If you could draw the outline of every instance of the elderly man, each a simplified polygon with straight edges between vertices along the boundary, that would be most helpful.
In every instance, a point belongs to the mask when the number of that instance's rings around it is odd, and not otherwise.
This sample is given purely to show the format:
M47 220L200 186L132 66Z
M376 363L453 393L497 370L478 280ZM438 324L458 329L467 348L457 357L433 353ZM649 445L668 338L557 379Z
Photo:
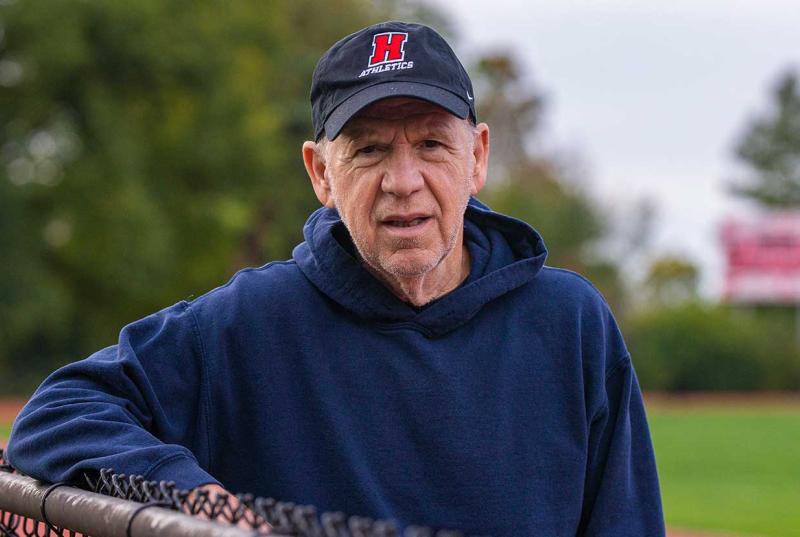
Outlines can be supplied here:
M546 252L542 239L528 224L493 212L473 198L485 184L489 151L489 127L476 121L473 91L467 74L445 40L426 26L393 22L368 27L338 42L321 58L314 75L311 96L316 140L304 143L303 158L315 193L324 207L311 214L292 259L241 271L228 283L189 303L182 302L123 328L118 344L53 373L36 393L15 424L7 455L16 467L45 480L60 481L105 467L178 483L181 487L219 486L345 512L486 535L599 536L656 536L664 533L654 459L641 398L631 360L607 304L589 282L573 272L543 266Z

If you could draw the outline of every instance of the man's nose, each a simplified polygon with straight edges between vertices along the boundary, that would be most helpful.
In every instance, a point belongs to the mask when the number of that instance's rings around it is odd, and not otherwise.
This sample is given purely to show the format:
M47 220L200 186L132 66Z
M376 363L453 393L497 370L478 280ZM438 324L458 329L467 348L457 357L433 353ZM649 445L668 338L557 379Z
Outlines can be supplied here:
M399 147L395 147L386 162L386 168L384 172L381 187L383 191L400 197L406 197L423 188L424 180L419 159L411 146L402 143Z

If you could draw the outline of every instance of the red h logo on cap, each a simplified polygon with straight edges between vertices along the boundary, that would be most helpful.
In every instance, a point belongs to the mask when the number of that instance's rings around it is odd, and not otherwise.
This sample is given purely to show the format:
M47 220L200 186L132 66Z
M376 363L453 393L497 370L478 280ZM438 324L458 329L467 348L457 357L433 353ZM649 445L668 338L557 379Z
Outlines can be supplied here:
M369 66L398 61L403 61L405 52L404 47L408 34L399 32L387 32L373 35L373 52L369 62Z

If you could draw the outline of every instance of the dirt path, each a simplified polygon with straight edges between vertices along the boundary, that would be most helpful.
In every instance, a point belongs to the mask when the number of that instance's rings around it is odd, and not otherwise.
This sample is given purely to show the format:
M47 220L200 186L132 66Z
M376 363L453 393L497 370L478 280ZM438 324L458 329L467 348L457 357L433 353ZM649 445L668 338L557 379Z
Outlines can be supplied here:
M0 399L0 423L7 424L12 423L14 419L25 404L25 400L19 399Z
M22 399L0 399L0 423L11 423L23 407L26 401Z
M678 408L710 406L715 407L735 406L770 407L800 408L800 392L756 392L752 393L722 392L668 393L660 392L648 392L644 394L646 405L661 408Z
M716 533L698 532L689 530L671 529L667 529L667 537L745 537L743 536L725 533Z

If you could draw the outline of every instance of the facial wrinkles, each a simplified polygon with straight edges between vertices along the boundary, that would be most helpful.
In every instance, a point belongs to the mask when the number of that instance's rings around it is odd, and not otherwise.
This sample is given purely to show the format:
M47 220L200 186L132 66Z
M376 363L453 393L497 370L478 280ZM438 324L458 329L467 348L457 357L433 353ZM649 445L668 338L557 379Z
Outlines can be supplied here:
M399 113L392 114L395 120L374 114L357 118L343 134L335 165L334 175L350 183L360 180L362 174L369 175L373 168L376 173L385 172L381 167L383 159L398 158L407 158L403 153L410 150L422 152L417 160L412 160L412 166L418 167L409 173L422 173L426 177L431 173L445 176L455 181L469 182L469 172L475 164L472 149L474 145L473 127L466 121L450 121L434 116L420 122L417 116L430 114L417 111L417 113L400 117ZM391 205L393 210L401 203L400 208L405 208L412 200L405 198L399 200L392 198L385 202ZM442 144L434 150L416 147L429 139ZM375 145L375 153L367 157L357 154L360 149ZM394 112L408 110L409 106L391 107ZM445 169L434 170L433 165L444 165ZM380 127L372 124L381 121Z
M372 268L391 277L410 277L427 272L439 266L456 246L470 191L470 175L474 166L474 129L467 121L456 119L440 109L431 110L414 106L397 106L372 110L353 120L336 140L325 148L330 166L326 169L333 198L362 258ZM383 220L397 214L405 215L417 212L435 217L440 242L430 242L431 235L392 239L390 247L375 241ZM386 173L391 173L418 173L422 175L423 186L407 195L394 195L381 184L381 174ZM396 252L416 250L431 250L426 263L406 266L391 261ZM385 159L409 158L411 170L391 170L396 163ZM359 149L375 144L377 153L366 158L356 153ZM434 149L424 146L426 139L442 143Z
M413 116L395 121L389 140L376 142L381 146L379 157L381 161L375 164L376 173L380 175L381 190L385 195L378 193L375 210L375 216L379 221L396 213L406 214L420 212L426 215L440 217L440 209L443 205L444 200L438 198L439 193L435 181L450 180L458 181L463 172L458 164L459 154L459 143L451 129L441 121L435 121L433 125L419 125ZM404 185L410 192L398 192L392 184L393 181L401 181L422 182L418 185ZM440 145L431 148L421 147L428 140L433 140ZM386 180L390 184L382 184Z
M410 120L412 115L420 115L424 113L417 110L416 114L390 114L390 117L384 117L376 113L366 114L351 121L345 128L337 141L340 145L343 139L347 140L344 144L344 148L337 152L337 163L342 164L352 159L352 153L357 146L372 142L387 143L379 138L387 130L385 126L373 127L365 121L370 119L391 121ZM474 149L476 129L469 121L465 120L458 121L455 126L441 118L433 118L422 127L420 137L424 139L427 135L435 137L443 133L447 136L448 141L453 142L456 147L464 147L458 139L460 133L456 132L456 126L460 126L464 131L467 152L471 157ZM334 143L323 136L317 144L317 151L325 162L331 163L331 148ZM414 109L419 106L407 104L401 108ZM398 107L390 107L390 110L398 111ZM405 127L406 132L409 127Z

